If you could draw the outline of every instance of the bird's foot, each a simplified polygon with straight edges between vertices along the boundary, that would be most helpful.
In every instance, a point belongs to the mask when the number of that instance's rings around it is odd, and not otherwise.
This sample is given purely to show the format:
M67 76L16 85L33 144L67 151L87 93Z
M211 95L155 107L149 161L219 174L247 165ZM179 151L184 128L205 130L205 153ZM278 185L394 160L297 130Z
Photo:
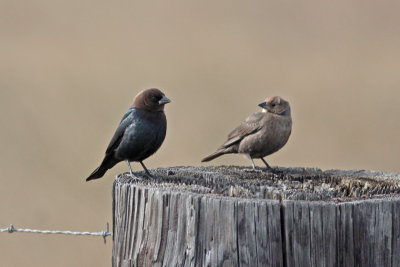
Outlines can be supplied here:
M271 168L266 168L265 167L264 172L269 172L275 174L280 174L284 172L278 169L279 168L275 168L269 167Z
M154 178L152 179L156 178L149 172L147 172L146 175L148 178Z
M244 172L261 173L262 171L263 170L256 169L250 168L252 169L249 168L243 169Z
M131 176L131 178L135 181L140 181L143 179L136 176Z
M140 181L143 179L133 174L133 172L130 172L129 175L134 181Z
M149 179L150 178L154 178L155 177L151 175L151 174L142 161L139 161L143 168L145 172Z

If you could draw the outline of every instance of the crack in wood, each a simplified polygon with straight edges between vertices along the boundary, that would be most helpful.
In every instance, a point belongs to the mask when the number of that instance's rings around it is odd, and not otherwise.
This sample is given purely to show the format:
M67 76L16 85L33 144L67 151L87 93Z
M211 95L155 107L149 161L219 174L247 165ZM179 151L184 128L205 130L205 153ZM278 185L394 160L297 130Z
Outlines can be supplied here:
M176 167L152 170L154 178L147 179L141 172L136 174L144 179L136 182L126 175L120 175L113 185L113 266L302 266L400 266L400 197L399 193L400 175L380 172L331 170L324 172L318 169L290 168L279 168L279 174L260 171L249 173L244 167L217 167Z

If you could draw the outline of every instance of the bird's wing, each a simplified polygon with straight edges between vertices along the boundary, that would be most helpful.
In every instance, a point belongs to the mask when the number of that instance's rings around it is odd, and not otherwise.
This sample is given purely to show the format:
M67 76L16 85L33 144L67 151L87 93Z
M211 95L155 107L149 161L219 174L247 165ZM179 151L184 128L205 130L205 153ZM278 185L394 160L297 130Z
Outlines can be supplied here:
M256 112L251 115L243 122L228 135L228 140L221 146L227 148L228 147L240 141L245 137L256 132L261 129L262 126L261 121L264 115L265 116L266 115L261 112Z
M126 129L132 122L133 118L133 108L130 108L124 115L117 129L108 146L106 152L106 154L108 154L113 150L118 147L118 146L120 143Z

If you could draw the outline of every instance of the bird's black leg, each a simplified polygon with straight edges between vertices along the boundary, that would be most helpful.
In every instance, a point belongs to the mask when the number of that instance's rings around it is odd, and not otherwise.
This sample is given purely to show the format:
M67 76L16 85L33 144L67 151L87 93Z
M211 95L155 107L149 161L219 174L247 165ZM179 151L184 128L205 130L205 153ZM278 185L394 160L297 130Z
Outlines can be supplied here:
M139 161L146 173L149 177L153 177L146 167L142 161Z
M266 166L268 170L273 170L267 162L262 158L260 159L263 161Z
M126 161L129 167L131 176L132 178L137 179L136 175L135 177L134 175L131 167L130 162L131 161L127 160Z

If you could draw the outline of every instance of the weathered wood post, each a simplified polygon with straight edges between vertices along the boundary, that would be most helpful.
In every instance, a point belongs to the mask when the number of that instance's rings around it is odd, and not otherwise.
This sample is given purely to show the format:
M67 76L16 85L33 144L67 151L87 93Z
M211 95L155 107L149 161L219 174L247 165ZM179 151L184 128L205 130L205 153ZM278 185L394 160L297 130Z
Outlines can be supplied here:
M400 266L400 175L380 172L307 169L299 168L281 168L275 173L249 170L243 167L222 166L218 167L177 167L153 170L154 178L147 178L138 173L144 179L136 182L126 174L118 176L113 187L114 242L113 249L113 266Z

